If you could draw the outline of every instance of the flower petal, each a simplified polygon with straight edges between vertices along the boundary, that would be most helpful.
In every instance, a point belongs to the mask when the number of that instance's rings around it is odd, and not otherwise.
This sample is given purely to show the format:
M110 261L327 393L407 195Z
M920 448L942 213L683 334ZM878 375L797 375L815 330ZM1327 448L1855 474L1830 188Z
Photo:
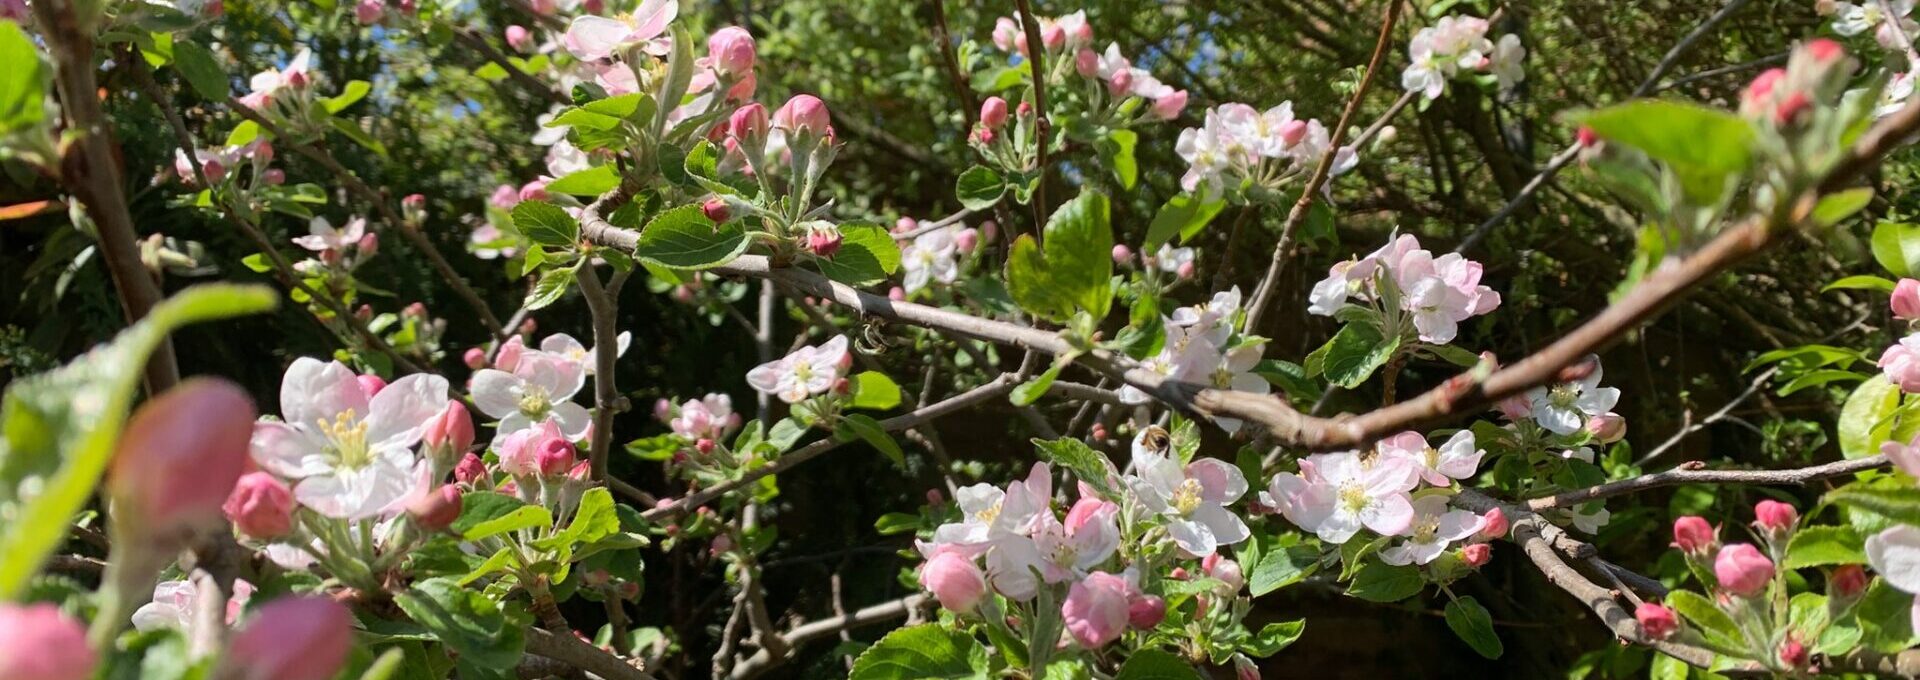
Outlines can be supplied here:
M418 442L428 422L443 413L448 407L448 381L442 376L426 374L412 374L398 379L379 392L369 403L371 412L367 418L367 439L377 446L409 447Z
M278 476L294 479L324 473L331 469L324 457L325 442L304 427L273 421L257 422L250 442L250 450L253 460L263 468Z
M360 387L355 373L339 362L323 362L310 357L300 357L289 367L283 379L280 395L281 411L284 421L311 426L320 421L332 421L338 415L350 410L362 418L368 413L368 399Z
M484 413L496 419L504 418L518 413L520 400L525 393L525 380L513 374L494 369L482 369L474 374L470 385L471 396L476 406Z

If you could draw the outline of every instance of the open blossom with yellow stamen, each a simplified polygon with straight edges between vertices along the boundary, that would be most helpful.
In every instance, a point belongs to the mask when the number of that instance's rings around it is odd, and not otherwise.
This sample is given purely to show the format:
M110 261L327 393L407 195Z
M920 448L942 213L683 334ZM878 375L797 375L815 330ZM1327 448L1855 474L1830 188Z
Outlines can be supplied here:
M448 382L440 376L418 374L401 377L369 399L352 370L337 362L323 362L305 357L295 361L284 376L280 398L283 420L258 422L251 443L253 459L271 473L294 481L295 500L327 517L357 519L380 515L412 489L416 466L422 462L412 448L421 440L426 425L448 407Z
M1249 537L1249 529L1241 519L1224 507L1244 495L1248 487L1244 476L1237 467L1218 459L1198 458L1183 466L1166 446L1153 446L1150 442L1165 442L1164 431L1149 426L1136 436L1133 445L1134 464L1138 474L1129 478L1129 484L1144 507L1166 519L1168 533L1182 550L1197 556L1211 555L1219 546L1237 543Z

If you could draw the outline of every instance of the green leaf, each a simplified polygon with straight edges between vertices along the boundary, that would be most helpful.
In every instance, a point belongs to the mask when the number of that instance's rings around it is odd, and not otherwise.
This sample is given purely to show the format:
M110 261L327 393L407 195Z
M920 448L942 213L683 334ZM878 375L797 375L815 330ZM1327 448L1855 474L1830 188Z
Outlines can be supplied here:
M641 93L631 93L594 100L581 105L579 109L592 113L622 119L629 118L641 109L642 101L648 96Z
M473 541L492 536L525 529L550 526L553 521L552 514L545 508L540 506L524 505L497 517L479 522L460 533L464 540Z
M512 677L512 671L522 656L525 641L522 624L512 620L483 591L465 588L452 578L438 577L417 582L408 590L395 595L395 602L415 622L430 631L451 650L459 654L463 678L470 672L486 673L486 677Z
M241 146L252 142L259 137L260 128L256 122L251 120L246 120L239 123L230 133L224 143L228 146Z
M622 117L598 113L582 108L573 108L562 112L547 123L544 127L571 127L603 132L612 130L620 125L622 121Z
M1490 614L1471 595L1452 600L1445 608L1444 617L1450 629L1478 653L1489 659L1497 659L1503 654L1503 645L1493 627Z
M1030 312L1062 322L1076 309L1088 311L1096 321L1107 316L1113 294L1111 279L1114 264L1111 257L1113 243L1109 201L1104 195L1094 191L1083 191L1080 195L1059 207L1049 219L1045 229L1044 251L1025 234L1015 241L1007 269L1009 287L1015 299Z
M1815 225L1821 227L1829 227L1865 208L1870 202L1873 196L1873 189L1869 187L1858 187L1823 196L1813 209L1810 218Z
M1664 603L1671 607L1693 625L1708 632L1731 639L1740 639L1740 631L1733 619L1703 595L1688 590L1672 590Z
M1797 569L1819 566L1865 563L1864 541L1853 528L1844 526L1810 526L1798 530L1791 537L1784 566L1788 569Z
M1256 658L1270 657L1294 643L1303 634L1306 621L1302 619L1289 622L1267 624L1256 634L1241 645L1240 650Z
M527 238L540 245L555 248L571 249L578 246L580 230L577 220L563 209L547 201L529 200L520 203L514 207L512 214L514 225Z
M1871 250L1876 261L1895 277L1913 277L1920 272L1920 224L1916 224L1881 221L1875 226L1870 239Z
M1411 565L1395 566L1379 562L1371 562L1359 569L1349 586L1348 594L1365 600L1377 602L1396 602L1419 593L1424 588L1425 582L1418 568Z
M346 136L355 143L383 157L389 155L386 146L361 129L355 121L345 118L331 118L328 122L334 130Z
M730 262L746 250L750 242L739 220L717 225L705 216L700 205L686 205L666 211L652 219L641 233L634 254L644 262L661 267L695 270L711 268Z
M1227 205L1224 199L1206 200L1190 194L1180 194L1172 197L1159 209L1149 226L1144 247L1150 249L1166 242L1174 236L1179 234L1182 243L1189 241L1210 223Z
M344 85L340 95L322 100L323 107L330 114L336 113L363 99L370 90L370 84L363 80L351 80ZM226 97L223 90L222 98Z
M1111 482L1117 478L1113 464L1103 453L1090 447L1078 439L1069 436L1053 440L1035 439L1031 440L1042 458L1055 465L1068 469L1075 478L1087 484L1103 496L1114 497L1116 490Z
M565 295L575 281L576 270L570 267L555 267L543 271L540 277L523 302L524 306L530 310L539 310L551 305Z
M1006 189L1006 182L998 172L984 166L976 165L962 173L956 182L956 194L963 206L976 211L988 210L1000 200Z
M230 318L274 309L280 297L272 288L254 285L210 284L189 287L153 308L146 317L108 343L57 369L14 380L0 401L0 517L9 517L0 530L0 601L16 601L47 555L64 541L73 517L92 497L122 432L149 354L174 330L189 324ZM39 481L23 484L31 476Z
M253 253L242 258L242 264L252 271L259 273L264 273L272 271L272 266L266 257L264 253Z
M508 495L487 491L471 491L462 495L462 510L460 515L449 527L455 534L464 533L477 524L504 516L519 508L527 506L527 503Z
M1667 655L1663 653L1656 652L1650 665L1649 680L1687 680L1692 667L1684 661Z
M1202 680L1203 676L1190 665L1180 658L1170 653L1157 649L1145 648L1139 650L1126 660L1114 677L1114 680Z
M947 629L937 624L925 624L893 630L856 658L848 680L903 680L985 678L984 651L972 636Z
M212 102L224 102L228 98L230 86L227 75L212 52L197 42L182 40L174 44L175 67L201 97Z
M836 428L835 437L843 441L863 440L885 455L897 465L902 467L906 464L903 451L877 420L863 414L843 414Z
M534 547L544 550L554 550L563 546L591 544L621 531L620 522L610 493L606 487L594 487L584 492L573 519L566 528L545 539L532 542Z
M1289 585L1296 583L1310 575L1317 569L1319 562L1319 550L1312 545L1295 545L1280 549L1273 549L1263 553L1247 574L1247 583L1250 596L1257 598Z
M1849 289L1874 290L1891 293L1896 287L1895 282L1883 277L1871 275L1856 275L1842 278L1827 285L1821 289L1822 293L1834 290Z
M1914 596L1894 588L1883 578L1874 581L1854 610L1862 635L1862 646L1883 654L1896 653L1913 646L1917 637L1911 622L1911 613Z
M1881 515L1901 523L1920 525L1920 488L1866 488L1851 485L1826 494L1825 501L1862 509Z
M1047 392L1065 366L1071 364L1071 358L1063 360L1057 358L1047 370L1016 387L1011 391L1009 396L1011 403L1017 406L1028 406L1035 402Z
M1114 129L1105 137L1097 141L1095 146L1105 164L1113 171L1115 178L1123 190L1131 190L1136 186L1138 175L1138 166L1135 155L1135 148L1139 137L1134 131L1125 129Z
M37 125L45 118L43 102L45 96L47 71L34 42L24 33L19 24L9 21L0 21L0 64L5 64L7 77L0 79L0 134Z
M608 164L577 171L552 181L546 187L548 192L578 196L598 196L618 187L621 179L617 170L612 164Z
M901 401L901 389L888 375L878 371L866 371L853 376L853 384L852 407L877 410L885 410L897 407Z
M842 240L839 249L829 258L814 258L813 261L823 274L838 282L857 287L872 285L883 281L899 269L901 262L901 255L898 245L887 231L878 225L863 223L839 224Z
M1864 381L1855 389L1844 404L1836 425L1839 445L1844 456L1850 459L1870 456L1879 453L1879 445L1888 440L1893 425L1892 420L1900 400L1899 387L1876 375Z
M1399 348L1399 338L1383 339L1375 326L1363 323L1348 323L1321 348L1308 357L1307 371L1324 375L1329 381L1350 389L1365 383L1374 372L1385 364Z
M1044 254L1031 234L1022 234L1015 239L1010 248L1005 276L1009 293L1022 309L1034 315L1058 321L1062 321L1073 314L1075 302L1051 283Z
M1577 120L1603 138L1637 148L1651 157L1671 165L1697 169L1703 172L1723 176L1744 171L1749 167L1755 137L1752 126L1745 120L1731 113L1684 102L1659 100L1637 100L1576 116Z

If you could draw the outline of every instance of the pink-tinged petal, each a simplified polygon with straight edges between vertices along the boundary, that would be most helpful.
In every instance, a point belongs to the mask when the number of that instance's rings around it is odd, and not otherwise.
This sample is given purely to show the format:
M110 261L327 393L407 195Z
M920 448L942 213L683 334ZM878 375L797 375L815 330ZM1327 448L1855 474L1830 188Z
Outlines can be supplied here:
M323 420L330 423L340 414L351 410L357 419L368 415L368 400L353 371L338 362L324 362L308 357L300 357L289 367L284 377L280 393L281 412L285 421L311 426Z
M337 236L338 240L342 243L358 243L366 233L366 220L362 217L353 217L340 231Z
M568 401L555 404L550 411L551 422L557 424L562 434L571 440L584 439L591 425L591 415L586 408L575 402Z
M593 15L574 17L562 39L562 43L571 54L584 61L597 61L612 56L629 37L632 32L630 25L620 21Z
M1186 467L1186 475L1199 482L1202 488L1200 497L1206 502L1220 504L1232 503L1244 495L1248 487L1244 475L1238 467L1221 460L1212 458L1197 458Z
M321 252L329 249L331 245L325 237L311 235L292 238L292 242L296 245L308 250L315 252Z
M1920 444L1903 444L1896 442L1887 442L1881 445L1881 452L1900 469L1908 475L1920 478Z
M1360 512L1360 519L1367 528L1381 535L1399 535L1406 531L1414 518L1414 509L1405 494L1393 494L1378 499Z
M1348 513L1336 512L1329 512L1322 521L1318 523L1314 530L1317 536L1326 543L1343 544L1352 538L1362 527L1362 523L1359 517Z
M294 479L322 473L330 469L323 454L326 443L308 431L283 422L264 421L256 423L249 445L253 460L264 469L282 477Z
M514 373L532 385L536 385L546 390L550 399L557 401L570 398L578 392L584 384L585 376L584 365L565 356L535 350L523 353Z
M520 400L525 392L524 381L516 375L495 369L482 369L474 374L471 383L471 396L476 406L484 413L493 418L500 419L518 413Z
M418 442L428 423L447 409L449 382L442 376L426 374L411 374L398 379L379 392L369 403L371 413L367 419L367 433L368 441L381 446L409 447Z
M1218 544L1231 545L1247 539L1250 535L1250 529L1238 516L1218 505L1202 505L1191 514L1193 519L1207 526Z
M1902 525L1884 530L1866 540L1866 552L1869 563L1892 586L1906 593L1920 593L1920 527Z
M1405 458L1383 458L1377 460L1372 468L1362 472L1367 495L1377 497L1410 491L1419 484L1421 468Z
M1381 561L1386 564L1394 566L1401 566L1412 564L1414 560L1413 550L1410 544L1404 543L1382 549L1379 554Z
M629 41L647 41L663 34L667 29L668 24L677 16L678 0L644 0L632 14L633 27Z
M756 390L765 393L773 393L777 391L781 376L791 372L790 368L783 359L760 365L750 370L746 376L747 383Z
M1485 520L1477 514L1462 510L1451 510L1441 516L1435 536L1448 542L1461 540L1478 533L1485 526Z
M1209 527L1197 521L1175 519L1168 522L1166 526L1169 535L1181 549L1193 555L1200 556L1211 554L1215 551L1219 543Z
M558 333L548 336L541 341L538 349L541 351L564 356L577 352L585 352L585 346L571 335L564 333Z

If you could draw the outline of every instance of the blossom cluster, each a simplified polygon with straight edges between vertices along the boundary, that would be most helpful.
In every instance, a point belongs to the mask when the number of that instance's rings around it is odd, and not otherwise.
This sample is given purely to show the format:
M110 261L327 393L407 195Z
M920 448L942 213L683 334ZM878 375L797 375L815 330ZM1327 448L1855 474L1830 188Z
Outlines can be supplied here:
M1252 371L1262 358L1266 339L1239 333L1244 314L1241 290L1236 286L1227 291L1216 293L1206 302L1178 308L1162 319L1165 337L1160 351L1142 362L1142 367L1176 381L1200 383L1218 389L1229 389L1255 394L1268 394L1271 390L1270 383ZM1135 404L1146 403L1150 395L1136 387L1126 384L1119 392L1122 402ZM1218 417L1214 421L1229 433L1237 433L1242 423L1237 419Z
M1300 473L1278 473L1260 498L1262 504L1277 510L1291 522L1330 544L1345 544L1363 529L1384 537L1401 537L1380 553L1383 562L1398 565L1431 563L1457 542L1503 536L1506 530L1505 516L1496 509L1483 516L1449 507L1449 496L1442 493L1412 493L1423 484L1443 490L1475 475L1484 452L1477 448L1473 432L1463 429L1436 446L1418 432L1403 432L1381 441L1373 450L1310 455L1299 462Z
M1315 315L1334 316L1351 306L1350 299L1368 304L1382 320L1383 335L1391 338L1411 326L1422 342L1446 345L1457 336L1459 323L1497 308L1502 300L1499 293L1480 283L1483 265L1452 252L1437 257L1421 247L1416 236L1402 235L1361 259L1339 262L1330 268L1328 276L1311 289L1308 311Z
M1064 58L1070 54L1075 74L1099 84L1117 107L1133 97L1148 103L1142 116L1146 120L1162 121L1176 118L1185 107L1189 98L1187 91L1176 89L1160 81L1147 70L1137 66L1121 52L1117 43L1109 43L1103 51L1095 52L1093 31L1083 9L1057 18L1037 17L1039 33L1049 56ZM994 45L1003 51L1029 55L1027 35L1019 17L1003 17L998 18L992 34ZM1047 63L1060 64L1062 59L1049 59ZM1000 118L1004 121L1004 107Z
M1328 129L1316 119L1296 119L1291 102L1283 102L1264 111L1239 103L1223 104L1206 110L1202 127L1182 129L1174 150L1190 166L1180 181L1184 190L1217 194L1224 190L1248 187L1276 190L1286 183L1311 172L1331 143ZM1337 175L1352 169L1357 163L1357 155L1351 145L1337 149L1332 172Z
M1401 87L1410 92L1418 92L1429 101L1444 95L1450 81L1464 73L1491 73L1503 93L1511 90L1526 77L1522 63L1527 53L1517 35L1505 34L1496 42L1486 38L1489 27L1487 20L1469 16L1448 16L1416 32L1409 45L1411 61L1402 74Z
M968 227L963 221L936 227L934 223L901 217L892 230L898 240L901 253L902 287L903 299L936 282L943 285L952 285L960 276L962 259L976 251L983 242L991 242L995 231L995 224L988 220L979 228Z
M1896 51L1909 49L1903 36L1920 35L1920 23L1910 17L1915 4L1914 0L1863 0L1859 2L1835 1L1817 2L1815 7L1821 14L1833 16L1831 27L1840 36L1852 37L1871 32L1876 42L1885 49Z

